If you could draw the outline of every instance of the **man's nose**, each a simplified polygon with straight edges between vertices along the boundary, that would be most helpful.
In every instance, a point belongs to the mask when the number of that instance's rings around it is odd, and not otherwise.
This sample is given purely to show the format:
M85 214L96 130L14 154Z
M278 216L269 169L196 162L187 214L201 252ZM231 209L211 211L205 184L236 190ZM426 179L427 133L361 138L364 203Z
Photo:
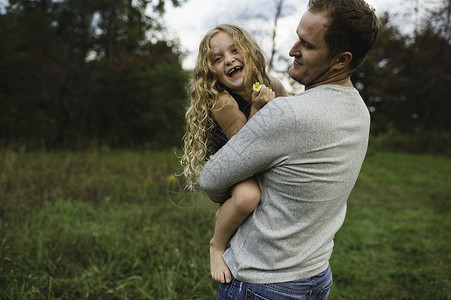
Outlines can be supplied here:
M301 50L300 52L298 45L299 47L299 43L297 40L292 47L289 52L289 56L293 57L296 56L301 56Z

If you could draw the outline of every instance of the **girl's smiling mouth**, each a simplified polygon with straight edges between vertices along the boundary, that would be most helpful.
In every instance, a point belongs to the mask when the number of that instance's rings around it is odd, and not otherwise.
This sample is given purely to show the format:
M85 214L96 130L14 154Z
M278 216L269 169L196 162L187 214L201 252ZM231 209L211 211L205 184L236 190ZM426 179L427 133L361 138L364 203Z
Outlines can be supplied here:
M239 72L242 71L243 68L239 66L237 67L235 67L229 70L227 74L230 77L232 77Z

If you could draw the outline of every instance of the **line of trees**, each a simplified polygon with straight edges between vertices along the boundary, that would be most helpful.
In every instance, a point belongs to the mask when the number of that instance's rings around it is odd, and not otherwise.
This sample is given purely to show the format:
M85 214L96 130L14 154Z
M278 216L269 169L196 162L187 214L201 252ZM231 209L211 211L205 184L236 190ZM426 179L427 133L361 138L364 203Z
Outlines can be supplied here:
M0 16L0 140L3 144L22 143L31 146L82 148L94 142L114 146L147 145L164 147L179 144L183 130L183 117L186 94L184 89L188 76L181 66L179 49L175 42L160 38L164 29L161 22L165 1L141 0L10 0L5 13ZM172 4L176 6L184 1L171 0Z
M184 129L183 118L186 101L186 86L190 73L182 69L180 51L176 42L166 39L161 20L166 0L10 0L5 13L0 15L0 122L0 144L24 143L28 146L82 148L93 143L117 146L149 145L155 147L179 146ZM366 101L372 115L372 134L377 135L395 132L406 134L451 132L451 76L449 71L451 67L451 0L443 0L441 6L428 13L428 18L419 23L413 35L405 35L392 23L388 14L381 16L382 26L376 45L366 61L352 79ZM273 42L270 64L283 61L287 54L277 53ZM277 11L274 22L282 15L283 0L274 0ZM174 6L180 5L184 1L170 0Z
M388 13L381 17L382 27L375 46L365 62L353 77L353 81L361 91L372 114L372 134L381 134L394 131L404 134L417 134L429 132L438 133L451 133L451 71L451 0L444 0L443 6L428 12L428 18L419 23L413 35L402 34L399 29L390 22Z

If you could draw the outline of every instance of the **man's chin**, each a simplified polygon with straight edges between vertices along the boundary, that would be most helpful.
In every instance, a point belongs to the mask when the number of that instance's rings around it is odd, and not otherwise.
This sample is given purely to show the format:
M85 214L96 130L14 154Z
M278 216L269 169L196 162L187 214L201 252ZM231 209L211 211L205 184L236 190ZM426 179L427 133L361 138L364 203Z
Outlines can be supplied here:
M293 76L295 76L294 66L291 66L288 71L288 73L290 76L290 77L294 79Z
M294 67L291 67L288 72L288 73L292 79L302 84L301 80L296 72L295 73Z

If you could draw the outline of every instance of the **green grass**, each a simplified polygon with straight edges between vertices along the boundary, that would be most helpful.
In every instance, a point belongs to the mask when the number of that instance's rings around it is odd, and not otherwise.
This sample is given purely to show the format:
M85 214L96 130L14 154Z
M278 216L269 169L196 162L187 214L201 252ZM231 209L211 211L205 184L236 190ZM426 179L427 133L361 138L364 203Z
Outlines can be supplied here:
M208 243L213 231L215 205L203 196L178 193L169 175L180 172L175 152L124 151L100 149L83 152L30 152L7 150L0 151L0 299L215 299L217 285L209 276ZM338 232L331 262L334 278L334 284L329 299L451 299L450 265L451 247L451 224L450 211L451 189L451 157L369 152L357 184L349 200L348 213L342 229Z
M451 158L441 157L370 152L365 161L357 184L348 202L348 212L344 227L337 233L334 252L331 262L334 274L335 284L331 294L331 299L451 299L450 265L451 249L451 220L450 216L451 198Z

